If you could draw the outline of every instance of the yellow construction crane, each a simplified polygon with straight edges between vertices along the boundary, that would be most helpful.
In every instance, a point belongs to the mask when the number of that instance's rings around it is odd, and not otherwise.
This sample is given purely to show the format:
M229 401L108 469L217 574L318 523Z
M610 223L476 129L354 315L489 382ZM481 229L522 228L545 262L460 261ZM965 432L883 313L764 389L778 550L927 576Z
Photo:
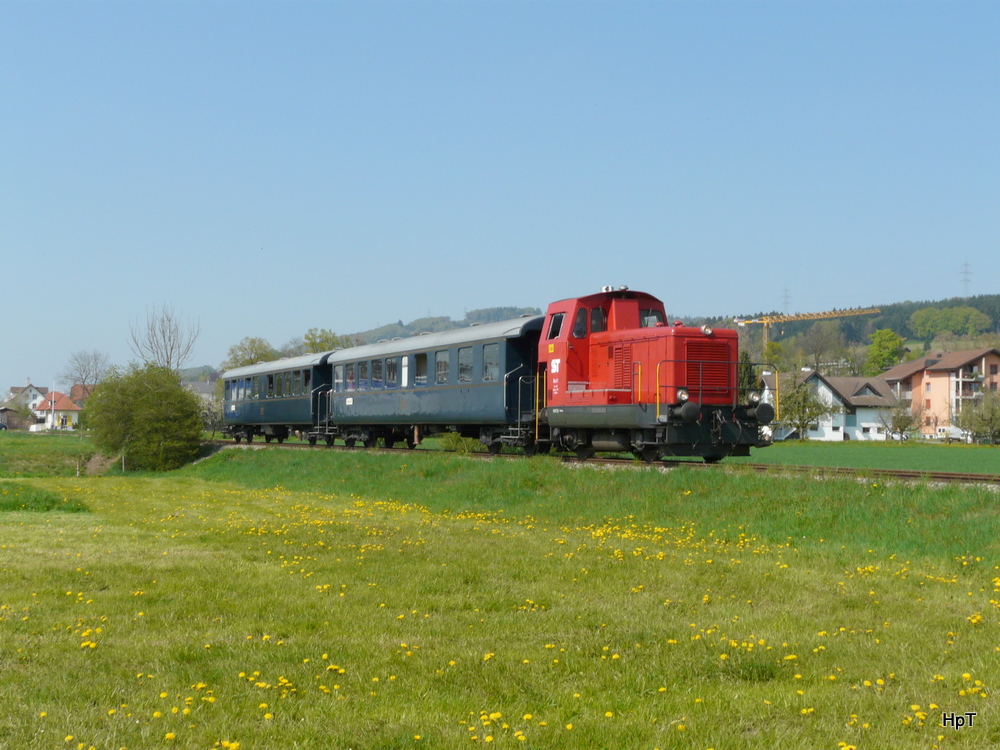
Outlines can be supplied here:
M737 325L742 327L748 324L763 324L763 346L765 350L769 342L768 332L771 324L803 320L814 320L859 315L876 314L882 311L877 308L858 308L836 311L830 311L815 313L805 313L789 315L773 315L744 320L734 319Z

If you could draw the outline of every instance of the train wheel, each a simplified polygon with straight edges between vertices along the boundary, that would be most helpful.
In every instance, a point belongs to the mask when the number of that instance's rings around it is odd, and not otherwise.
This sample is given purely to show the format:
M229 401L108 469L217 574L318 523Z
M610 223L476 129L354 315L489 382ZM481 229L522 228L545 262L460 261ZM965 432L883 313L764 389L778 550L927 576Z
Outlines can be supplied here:
M392 437L386 437L383 439L384 447L387 449L391 449L394 447L396 440Z
M308 438L308 442L311 447L316 445L317 441L317 437L314 435L310 435Z
M575 450L575 454L580 461L584 461L592 457L595 452L593 448L585 447L580 447Z
M247 443L252 443L253 441L253 434L251 433L246 436Z
M406 441L407 449L411 450L415 449L417 444L415 440L411 437L407 437Z
M524 451L525 455L530 456L536 455L539 451L539 447L537 443L530 443L524 446Z
M234 434L233 438L235 443L240 443L242 439L242 436L238 434Z
M270 435L265 435L264 438L266 443L271 443L274 436Z
M325 442L328 447L332 447L334 443L334 439L332 436L328 436L325 438Z
M366 449L373 449L377 447L378 441L378 437L372 436L364 440L363 444Z
M284 442L285 438L281 436L279 436L276 438L278 443L281 444Z
M500 454L502 449L503 445L501 441L497 440L498 441L491 442L488 446L488 450L491 455L496 455Z
M652 463L660 457L660 452L658 448L654 447L646 447L641 450L640 455L643 461L647 463Z
M355 446L356 442L357 441L353 438L349 438L344 441L346 447L351 448Z

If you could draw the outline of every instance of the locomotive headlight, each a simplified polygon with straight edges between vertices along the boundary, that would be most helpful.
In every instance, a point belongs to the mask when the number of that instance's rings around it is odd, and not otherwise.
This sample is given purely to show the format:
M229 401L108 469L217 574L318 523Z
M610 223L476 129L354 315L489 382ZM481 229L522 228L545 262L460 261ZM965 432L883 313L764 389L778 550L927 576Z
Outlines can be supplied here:
M702 333L707 336L711 336L713 333L713 329L709 326L704 324L701 328Z
M755 391L751 391L748 396L750 404L758 404L761 398L760 393Z
M687 389L681 388L677 392L677 400L682 403L687 402L689 398L689 394Z

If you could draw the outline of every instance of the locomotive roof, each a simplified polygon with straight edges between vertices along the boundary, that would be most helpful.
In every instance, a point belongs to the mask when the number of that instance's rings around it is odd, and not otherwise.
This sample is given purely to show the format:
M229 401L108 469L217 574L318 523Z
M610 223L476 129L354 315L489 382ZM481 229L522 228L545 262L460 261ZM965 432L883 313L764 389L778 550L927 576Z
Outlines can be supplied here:
M394 340L283 359L236 368L223 373L223 379L230 379L307 368L329 364L389 356L415 351L507 338L518 338L528 333L541 331L544 316L529 316L521 318L407 337Z
M454 329L433 333L429 333L338 350L332 353L328 360L329 364L389 356L416 351L447 347L506 338L519 338L530 332L541 332L544 316L529 316L521 318Z

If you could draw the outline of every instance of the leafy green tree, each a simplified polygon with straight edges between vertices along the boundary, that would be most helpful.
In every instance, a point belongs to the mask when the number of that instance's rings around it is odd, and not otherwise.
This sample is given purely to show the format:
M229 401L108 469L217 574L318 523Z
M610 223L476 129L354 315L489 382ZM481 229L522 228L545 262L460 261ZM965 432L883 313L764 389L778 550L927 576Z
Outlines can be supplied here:
M737 373L739 395L741 399L745 401L751 392L759 388L759 375L751 360L751 356L748 350L742 349L739 354Z
M114 368L96 389L84 408L95 444L106 454L122 454L127 465L133 469L161 471L177 468L194 459L200 447L202 424L200 397L183 388L177 371L152 363L133 365L125 372Z
M919 339L931 339L938 334L946 332L961 335L976 335L992 327L993 321L989 316L974 308L968 306L940 308L930 307L917 310L910 316L909 323L910 328Z
M257 337L244 337L241 341L231 347L228 352L227 358L220 366L222 370L226 370L278 359L278 353L266 339Z
M306 352L316 353L329 351L334 349L347 348L353 346L353 340L348 336L341 336L328 329L316 328L310 328L303 337Z
M792 426L798 431L800 439L807 439L809 426L815 424L824 417L835 413L835 408L821 400L810 385L805 382L799 382L789 389L781 391L780 402L781 421Z
M868 336L871 340L864 366L862 370L862 374L869 377L878 375L888 369L899 363L904 353L904 339L890 329L881 329Z
M992 445L1000 440L1000 395L995 391L985 391L982 397L971 404L966 404L957 419L958 425L961 429L966 430L978 438L987 439Z

